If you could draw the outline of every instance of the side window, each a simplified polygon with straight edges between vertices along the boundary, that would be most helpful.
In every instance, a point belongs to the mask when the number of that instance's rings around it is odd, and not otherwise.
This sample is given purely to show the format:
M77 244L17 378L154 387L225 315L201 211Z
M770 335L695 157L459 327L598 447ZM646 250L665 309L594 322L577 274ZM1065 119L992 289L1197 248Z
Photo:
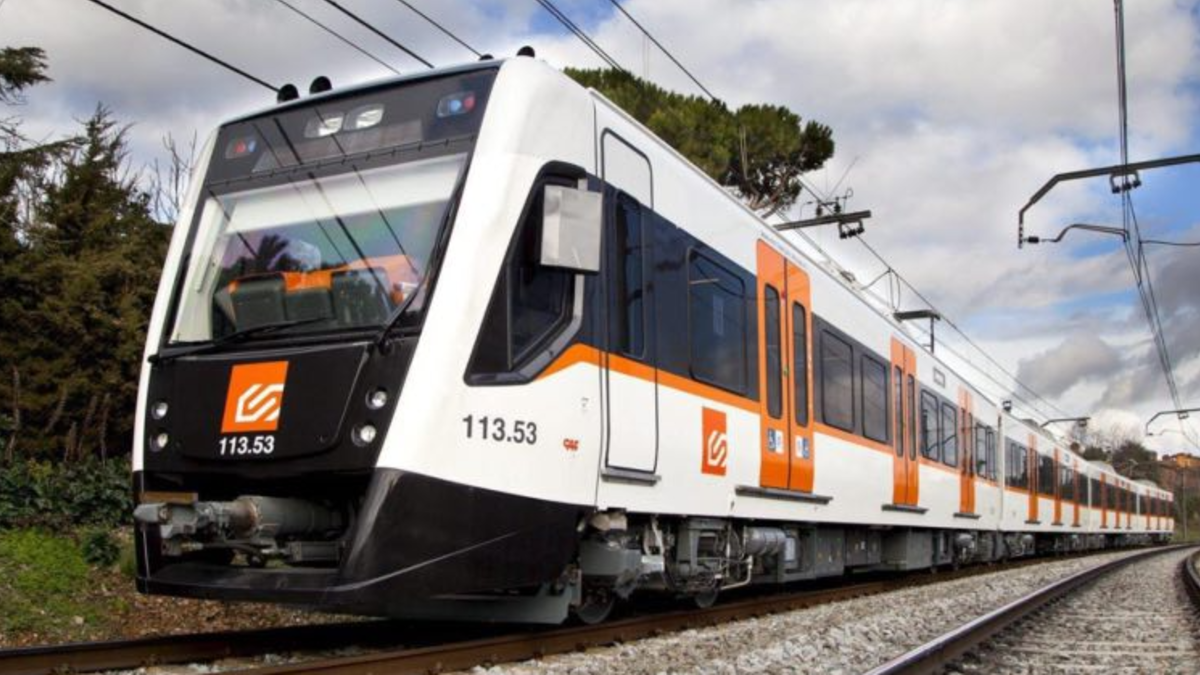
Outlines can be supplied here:
M540 240L543 209L542 188L547 184L573 184L569 181L552 179L537 184L525 215L519 226L490 301L469 371L470 375L489 375L513 372L545 346L555 334L569 322L574 275L568 270L543 266L540 262Z
M1089 478L1090 493L1089 504L1092 507L1096 507L1100 506L1100 492L1101 492L1099 480L1095 478Z
M892 416L896 423L896 432L893 439L896 455L902 457L904 453L903 439L907 437L905 426L905 418L903 410L903 397L904 383L902 371L899 366L894 366L892 375L894 384L893 389Z
M974 426L974 453L975 473L980 476L986 478L988 469L987 466L986 428L981 424Z
M644 357L646 314L644 271L644 241L642 209L636 201L622 193L618 197L615 216L614 246L615 258L613 270L614 296L618 305L613 313L614 319L614 335L618 349L629 356Z
M794 414L796 422L803 427L809 424L808 370L807 317L806 309L800 303L793 303L792 313L794 364L792 377L794 390Z
M988 478L993 481L997 481L997 458L996 437L994 429L988 428L986 433L987 441L988 473Z
M746 304L744 283L741 278L699 251L692 251L689 261L689 323L691 372L695 378L735 392L744 393L746 388Z
M1049 496L1054 494L1054 484L1055 480L1054 463L1053 458L1043 455L1038 455L1038 471L1039 493Z
M944 403L942 407L942 462L949 466L958 466L957 411L953 405Z
M915 380L914 375L909 375L907 381L908 430L909 434L910 457L915 460L917 451L916 425L917 413L916 409Z
M777 420L782 414L782 364L780 320L780 295L774 287L769 285L765 287L763 306L764 312L764 332L766 371L766 393L768 414Z
M930 459L940 459L939 449L940 435L938 428L939 414L936 400L929 392L921 392L921 448L923 456Z
M862 383L861 391L863 416L863 431L867 438L883 443L888 442L888 368L871 356L863 355L860 364Z
M821 373L821 398L823 419L827 424L848 431L853 431L855 422L853 400L853 349L848 343L827 331L822 331L820 343Z

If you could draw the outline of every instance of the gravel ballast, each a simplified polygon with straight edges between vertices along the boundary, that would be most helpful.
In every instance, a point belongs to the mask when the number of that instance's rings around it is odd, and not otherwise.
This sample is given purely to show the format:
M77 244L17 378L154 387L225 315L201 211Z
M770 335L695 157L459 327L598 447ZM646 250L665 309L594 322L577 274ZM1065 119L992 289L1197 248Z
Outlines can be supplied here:
M1060 561L976 576L701 629L686 631L611 647L488 668L476 668L472 672L477 675L583 675L617 673L641 674L678 673L795 673L848 674L866 671L959 625L1056 580L1132 552L1120 552Z
M969 655L948 672L969 673L1086 672L1187 673L1200 673L1200 652L1197 641L1197 623L1179 573L1180 562L1195 550L1191 549L1160 555L1106 576L1005 631L978 652Z

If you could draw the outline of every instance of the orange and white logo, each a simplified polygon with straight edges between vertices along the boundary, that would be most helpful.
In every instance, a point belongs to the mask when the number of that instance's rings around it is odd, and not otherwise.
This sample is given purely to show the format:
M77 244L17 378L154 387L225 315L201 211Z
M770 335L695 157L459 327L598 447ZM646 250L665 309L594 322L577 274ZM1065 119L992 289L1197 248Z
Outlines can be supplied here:
M704 407L702 411L702 473L721 476L726 475L728 452L728 444L726 430L726 413Z
M232 368L222 425L222 433L272 432L277 430L282 407L288 365L287 361L236 365Z

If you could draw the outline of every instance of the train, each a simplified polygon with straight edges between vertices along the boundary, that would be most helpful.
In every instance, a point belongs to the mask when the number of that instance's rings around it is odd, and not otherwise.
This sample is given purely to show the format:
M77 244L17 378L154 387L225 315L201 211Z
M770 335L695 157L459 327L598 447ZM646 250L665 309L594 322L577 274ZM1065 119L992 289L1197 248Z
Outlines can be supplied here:
M133 464L138 589L143 593L286 604L362 615L533 623L602 622L616 604L657 592L706 607L730 589L885 570L912 570L1170 540L1174 527L1171 493L1080 457L1069 444L987 396L870 298L855 280L780 232L610 101L532 56L478 62L293 98L222 124L207 141L171 240L150 322L138 397Z

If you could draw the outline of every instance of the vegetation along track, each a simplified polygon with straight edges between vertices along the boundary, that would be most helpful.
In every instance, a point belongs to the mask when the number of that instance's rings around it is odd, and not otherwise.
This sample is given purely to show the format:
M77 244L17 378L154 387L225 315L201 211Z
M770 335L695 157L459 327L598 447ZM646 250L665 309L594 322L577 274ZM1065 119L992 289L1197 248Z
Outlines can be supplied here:
M529 629L514 633L511 627L470 624L422 623L374 620L233 632L202 633L142 639L0 650L0 673L22 675L109 670L160 664L215 661L227 657L302 652L312 655L305 660L253 670L260 675L291 673L428 673L522 660L752 617L816 606L828 603L1061 559L1039 557L998 565L976 565L952 572L885 575L851 583L787 593L745 596L705 609L654 611L597 626ZM354 646L380 650L360 656L325 658L323 652Z
M1199 581L1194 564L1200 552L1185 556L1179 566L1174 561L1184 546L1151 549L1085 570L1030 593L983 616L974 619L870 671L870 675L949 672L964 673L1055 672L1064 668L1097 669L1104 672L1194 672L1200 656L1195 638L1196 605L1182 603L1183 586ZM1200 587L1191 592L1200 597Z

